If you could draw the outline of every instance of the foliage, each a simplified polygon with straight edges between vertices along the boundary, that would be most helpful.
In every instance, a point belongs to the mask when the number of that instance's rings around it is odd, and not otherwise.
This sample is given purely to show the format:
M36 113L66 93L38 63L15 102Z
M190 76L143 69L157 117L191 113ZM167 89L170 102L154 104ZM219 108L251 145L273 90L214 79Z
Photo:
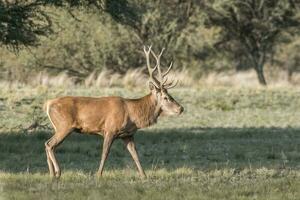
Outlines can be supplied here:
M39 47L31 48L30 53L26 52L20 52L18 60L17 68L24 68L28 71L32 70L37 71L47 70L54 74L65 72L79 81L81 81L92 73L105 69L120 73L124 73L129 69L144 66L144 56L142 50L143 44L152 44L157 51L164 46L168 48L164 57L163 64L168 64L172 58L175 63L175 68L191 67L191 65L187 57L188 52L187 50L190 43L186 42L189 35L185 32L180 32L176 21L179 21L179 17L173 20L174 13L168 8L168 15L163 12L159 8L159 1L154 5L144 2L150 9L145 9L141 19L140 29L147 30L147 33L143 33L125 23L121 23L110 14L103 13L99 15L99 9L90 9L88 13L84 10L72 8L72 15L64 8L58 9L48 8L44 11L51 14L51 18L53 22L52 27L55 34L48 38L40 40L41 44ZM6 70L16 72L10 64L11 61L5 61L3 65ZM196 66L196 61L192 65ZM144 6L140 5L141 9Z
M274 57L274 62L275 62L282 68L283 68L288 71L288 77L291 82L293 82L292 77L294 73L299 71L300 67L300 57L299 53L294 53L300 51L300 40L299 33L295 32L295 33L285 35L284 39L285 43L284 44L277 47Z
M25 83L30 75L46 71L53 75L64 73L73 78L76 83L82 82L89 76L104 70L125 74L126 70L144 67L143 45L153 45L154 50L159 51L162 47L166 48L165 54L162 61L162 66L167 66L172 59L175 69L187 69L195 79L212 72L217 73L238 70L255 69L261 84L266 83L264 71L266 65L275 72L275 67L279 66L285 69L297 69L297 51L292 48L293 41L299 39L299 32L296 31L299 26L299 3L295 1L261 0L233 0L219 1L169 0L165 1L153 0L149 1L141 0L74 0L39 0L29 1L1 1L1 8L4 13L11 13L11 18L0 14L0 44L4 47L11 47L15 50L21 49L15 57L2 48L0 52L0 56L7 59L1 59L0 64L1 72L0 76L2 80L17 80ZM277 56L281 48L287 56ZM286 39L286 34L294 34L293 39ZM18 24L13 21L18 20L24 22ZM11 12L7 9L14 9L19 11ZM21 47L27 47L25 52ZM285 47L292 50L285 51Z
M84 14L84 12L78 10L73 12L80 21L78 21L70 16L67 12L61 10L56 12L58 16L55 30L58 31L56 35L48 39L43 40L44 45L32 50L33 55L27 55L26 67L29 69L34 69L37 71L44 69L55 74L62 72L65 72L69 75L79 80L85 78L93 72L98 72L104 69L123 73L130 68L140 65L140 59L136 59L136 55L140 56L140 54L137 50L137 43L131 35L132 33L121 26L115 23L107 16L99 16L92 14Z
M209 26L217 26L222 28L222 36L217 45L225 47L227 51L233 51L234 55L248 61L258 74L258 78L261 84L265 85L266 81L263 72L263 67L273 50L276 41L282 32L289 31L290 28L299 27L300 25L299 20L296 16L297 10L295 6L295 2L286 0L283 1L279 0L229 0L225 1L206 1L202 3L203 11L208 14L206 24Z
M52 32L51 27L51 20L41 8L41 4L37 2L25 1L26 2L18 1L8 1L0 0L0 45L6 45L11 48L15 49L22 45L27 46L36 46L38 43L38 36L47 36Z
M72 16L71 8L76 7L89 7L93 6L100 9L103 2L95 0L27 0L23 1L15 0L0 0L0 45L11 47L15 50L17 50L21 47L36 46L39 44L39 36L49 36L50 33L53 33L52 26L52 19L48 13L44 9L45 6L50 6L63 7L67 9Z

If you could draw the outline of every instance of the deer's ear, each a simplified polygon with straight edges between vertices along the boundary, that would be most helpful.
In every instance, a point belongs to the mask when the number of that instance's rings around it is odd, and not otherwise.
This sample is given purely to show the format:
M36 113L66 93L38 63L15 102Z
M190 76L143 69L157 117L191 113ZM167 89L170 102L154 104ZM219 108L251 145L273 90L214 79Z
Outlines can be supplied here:
M152 92L154 90L157 91L158 90L155 85L151 82L149 82L149 88Z

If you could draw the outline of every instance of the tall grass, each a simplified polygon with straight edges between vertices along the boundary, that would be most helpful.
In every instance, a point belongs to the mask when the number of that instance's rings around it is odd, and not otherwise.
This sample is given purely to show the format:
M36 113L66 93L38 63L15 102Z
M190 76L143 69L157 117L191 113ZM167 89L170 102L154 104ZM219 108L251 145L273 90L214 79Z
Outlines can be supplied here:
M125 87L129 88L134 87L145 86L148 81L148 76L143 68L139 68L137 69L130 69L124 74L114 73L111 71L105 69L100 72L93 72L82 81L78 82L76 78L69 76L65 73L61 73L57 75L51 75L48 73L43 71L36 74L32 75L22 82L11 80L13 81L0 81L0 85L27 85L35 87L36 86L64 86L73 87L78 85L88 87ZM179 82L178 87L235 87L237 88L242 87L256 88L261 87L257 80L257 76L254 70L242 71L238 72L234 71L215 73L209 73L198 78L190 71L186 69L181 70L176 70L169 73L169 80L178 80ZM266 75L269 87L296 87L300 86L300 73L294 73L292 80L290 82L286 70L276 70L276 72L266 71Z
M79 85L89 87L135 87L140 86L144 87L148 81L149 77L148 75L144 73L144 69L139 68L128 70L125 74L113 73L112 71L104 70L98 73L94 72L85 78L82 82L78 83L76 82L77 80L69 76L65 73L61 73L57 75L53 76L48 73L44 72L40 72L35 75L31 76L23 85L36 86L72 86ZM196 80L190 74L187 69L178 71L169 72L169 80L179 80L179 86L188 87L196 85ZM2 81L1 84L3 85L12 84L23 84L16 81Z

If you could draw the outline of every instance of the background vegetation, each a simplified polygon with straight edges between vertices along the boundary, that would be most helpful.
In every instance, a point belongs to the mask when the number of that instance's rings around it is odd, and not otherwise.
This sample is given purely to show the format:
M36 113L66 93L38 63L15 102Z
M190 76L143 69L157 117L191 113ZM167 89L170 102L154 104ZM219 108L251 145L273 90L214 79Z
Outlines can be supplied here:
M175 68L179 70L185 69L196 79L208 74L224 72L229 73L236 71L254 69L261 84L266 84L272 77L265 77L265 71L270 72L274 75L285 69L290 81L291 76L297 69L299 65L298 50L300 16L298 1L288 0L254 0L200 1L186 0L182 1L174 0L163 1L121 0L94 1L82 0L71 1L65 0L34 0L22 1L12 0L8 1L0 0L0 54L1 80L11 80L23 82L31 81L32 76L42 72L52 75L63 73L72 78L75 83L81 83L92 74L97 74L105 69L116 73L123 74L129 70L144 67L144 59L141 46L153 44L155 51L164 47L168 49L162 63L166 64L174 59Z

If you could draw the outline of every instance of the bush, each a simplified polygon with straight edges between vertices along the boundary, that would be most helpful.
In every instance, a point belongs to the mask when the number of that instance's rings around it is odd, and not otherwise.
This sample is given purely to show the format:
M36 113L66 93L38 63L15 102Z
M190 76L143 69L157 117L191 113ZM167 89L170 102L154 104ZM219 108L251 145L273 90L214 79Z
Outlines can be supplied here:
M128 69L140 65L140 60L135 59L136 55L138 55L137 48L138 44L137 44L129 31L111 20L109 16L105 15L98 15L91 13L86 14L82 11L78 10L73 14L76 14L76 18L71 17L68 13L62 10L56 11L57 21L55 30L58 33L50 38L42 40L42 45L32 51L34 56L28 54L26 61L26 67L38 71L42 69L46 69L51 72L56 73L64 71L69 75L79 78L83 78L95 71L100 71L104 69L124 72Z

